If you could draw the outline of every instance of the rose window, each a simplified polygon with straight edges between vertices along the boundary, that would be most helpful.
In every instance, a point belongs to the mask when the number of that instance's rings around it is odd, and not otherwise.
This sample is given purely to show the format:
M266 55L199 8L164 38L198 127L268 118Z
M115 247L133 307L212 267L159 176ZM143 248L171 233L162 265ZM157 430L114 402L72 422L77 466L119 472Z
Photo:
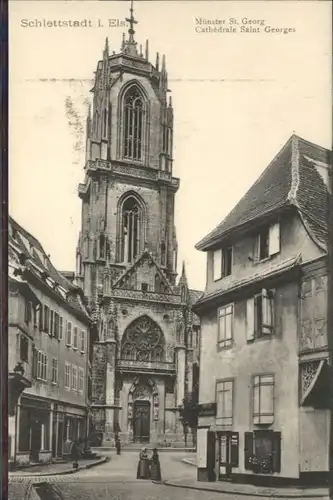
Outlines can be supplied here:
M144 316L131 323L125 332L122 341L121 358L127 360L143 361L144 362L155 361L159 362L164 360L164 336L160 327L147 316Z

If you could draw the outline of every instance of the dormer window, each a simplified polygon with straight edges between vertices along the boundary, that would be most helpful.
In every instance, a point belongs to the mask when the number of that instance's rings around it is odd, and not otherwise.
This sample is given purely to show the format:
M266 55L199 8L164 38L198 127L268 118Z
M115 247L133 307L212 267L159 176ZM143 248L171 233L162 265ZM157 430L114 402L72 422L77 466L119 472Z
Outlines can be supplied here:
M263 227L260 231L258 235L257 242L257 256L259 261L266 259L280 252L280 223L276 223L271 225Z
M214 282L224 277L231 275L232 271L232 247L226 247L226 248L215 250L213 253L213 276Z

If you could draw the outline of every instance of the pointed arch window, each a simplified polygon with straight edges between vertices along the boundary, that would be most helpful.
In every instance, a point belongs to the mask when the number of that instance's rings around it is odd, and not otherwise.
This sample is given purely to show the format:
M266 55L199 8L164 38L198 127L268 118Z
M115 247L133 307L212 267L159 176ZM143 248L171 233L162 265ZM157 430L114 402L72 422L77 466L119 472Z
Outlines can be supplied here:
M136 86L132 86L126 93L124 97L124 158L132 160L139 161L143 160L144 131L145 127L145 103L142 95Z
M123 262L132 262L138 255L141 249L143 238L143 216L142 209L137 200L133 196L129 196L124 202L122 206L121 221L121 249L122 253L121 257Z

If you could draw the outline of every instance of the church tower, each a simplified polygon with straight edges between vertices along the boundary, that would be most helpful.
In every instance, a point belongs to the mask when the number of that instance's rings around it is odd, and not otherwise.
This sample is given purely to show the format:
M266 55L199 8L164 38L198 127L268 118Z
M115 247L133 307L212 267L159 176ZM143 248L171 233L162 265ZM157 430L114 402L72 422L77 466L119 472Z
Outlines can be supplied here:
M177 242L174 221L175 195L179 186L179 179L173 177L173 111L168 82L165 56L156 55L155 65L150 62L148 40L144 50L135 40L133 2L130 11L128 37L123 36L120 52L110 51L108 39L105 44L102 60L98 62L93 89L93 102L87 118L85 178L78 190L82 203L82 224L76 255L76 279L84 291L88 306L98 331L98 339L93 346L92 375L92 430L100 434L104 443L112 442L116 433L126 442L140 441L160 444L166 440L183 441L183 433L177 417L178 407L187 393L191 391L193 352L188 339L192 339L193 319L190 304L191 292L186 284L186 293L176 284L177 270Z

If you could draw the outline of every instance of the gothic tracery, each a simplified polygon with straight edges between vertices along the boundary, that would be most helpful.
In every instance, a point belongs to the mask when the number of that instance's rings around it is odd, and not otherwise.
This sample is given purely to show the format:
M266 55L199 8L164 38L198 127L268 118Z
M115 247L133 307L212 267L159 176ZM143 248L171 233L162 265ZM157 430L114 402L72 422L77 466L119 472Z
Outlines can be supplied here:
M145 114L145 103L141 94L137 86L133 85L127 91L124 98L124 158L132 160L141 161L142 159L143 142L144 136Z
M164 347L164 336L160 327L152 320L147 316L142 316L129 325L124 334L122 342L121 356L123 359L137 361L163 361L165 352Z

